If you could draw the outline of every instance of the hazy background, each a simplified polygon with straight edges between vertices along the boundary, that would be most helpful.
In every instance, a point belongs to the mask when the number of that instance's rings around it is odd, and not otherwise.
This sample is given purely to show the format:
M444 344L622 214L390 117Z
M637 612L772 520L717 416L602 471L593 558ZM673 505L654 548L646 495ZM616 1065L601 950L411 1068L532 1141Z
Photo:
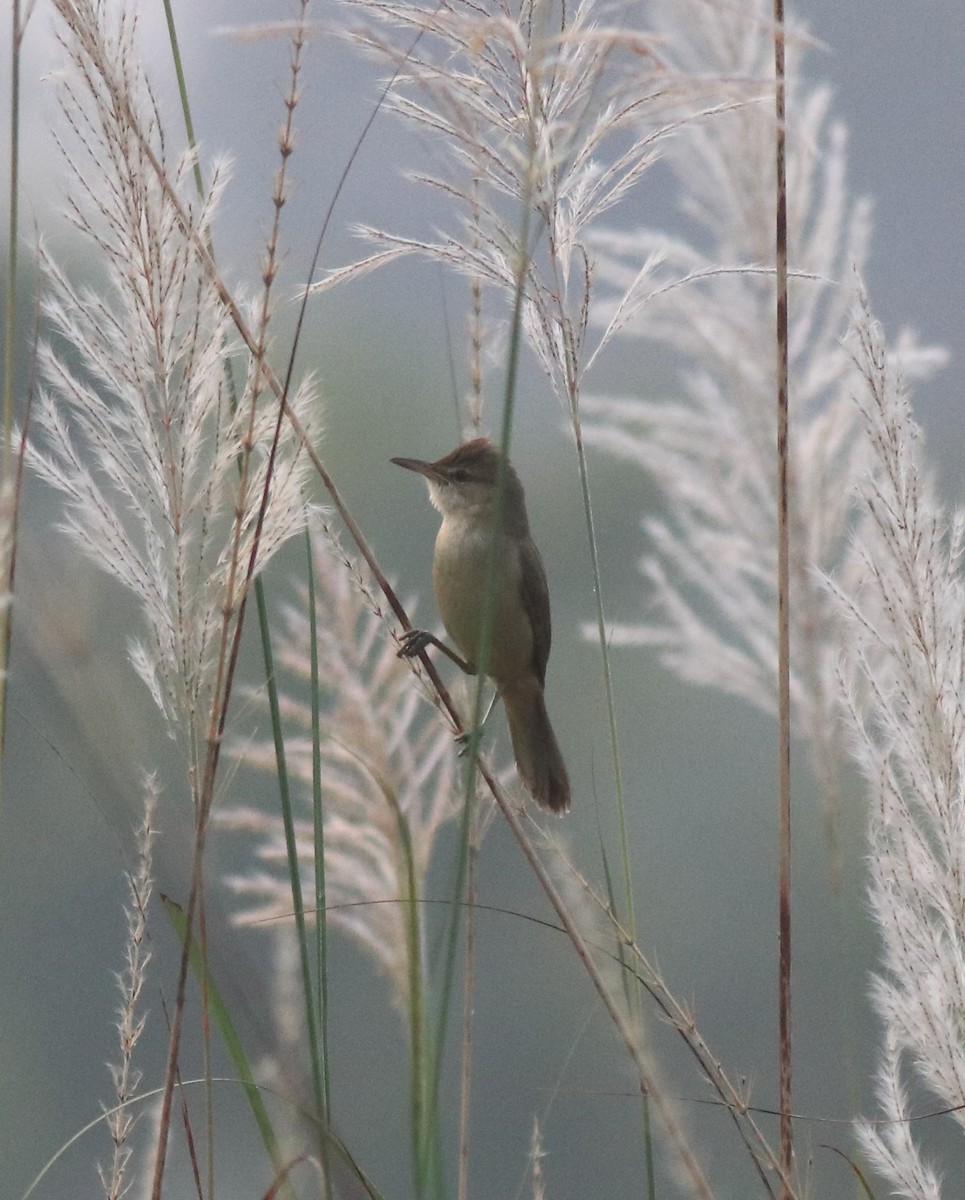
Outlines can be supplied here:
M179 895L184 795L146 696L124 664L125 639L139 628L133 607L62 545L51 499L34 486L27 491L0 833L0 1197L19 1197L47 1158L97 1113L110 1094L104 1062L114 1053L112 972L123 960L122 869L138 767L156 764L167 786L159 886ZM775 758L773 723L734 701L681 686L644 651L613 656L641 935L727 1068L752 1080L755 1101L775 1106ZM951 351L951 366L916 397L932 460L951 498L960 501L965 230L965 10L957 0L924 4L818 0L804 13L823 48L810 53L806 73L834 85L836 115L851 128L851 191L875 197L877 227L867 276L873 307L891 333L908 324ZM626 1064L562 938L518 920L490 916L481 922L472 1194L483 1200L517 1195L534 1112L544 1115L547 1191L552 1200L640 1194L639 1117ZM432 269L407 266L322 298L313 306L300 364L319 373L327 409L323 456L386 569L430 608L428 573L435 519L419 486L387 463L392 454L434 457L455 445L457 430L445 329L460 373L464 287ZM795 971L796 1109L836 1118L867 1102L875 1030L862 996L877 947L863 916L860 789L842 815L846 889L832 894L823 819L804 762L796 778ZM553 589L555 637L548 696L577 797L564 831L580 861L593 865L598 792L608 829L611 786L597 653L577 632L594 613L578 488L563 418L538 373L527 370L514 449ZM225 38L219 27L289 13L261 2L177 5L196 126L206 155L227 152L235 164L216 237L225 273L254 289L266 227L287 56L284 42L250 43ZM404 1039L382 982L350 946L338 944L332 980L337 1127L387 1197L408 1195ZM307 54L282 288L301 282L320 222L376 93L375 74L338 44L320 40ZM40 4L28 34L24 57L22 226L29 240L34 220L58 254L82 270L86 259L55 215L63 173L48 132L55 112L49 11ZM337 208L323 266L359 254L346 229L358 220L417 233L433 224L425 196L399 178L411 136L383 115L367 139ZM636 472L594 455L591 468L609 615L631 619L645 602L634 567L645 548L638 519L654 501ZM724 1116L692 1102L708 1096L677 1042L657 1027L653 1035L721 1198L758 1194ZM272 963L268 935L230 934L218 966L255 1047L264 1036ZM222 1196L258 1196L264 1188L262 1157L236 1097L225 1088ZM485 847L481 900L541 915L545 911L510 839L497 827ZM91 1163L108 1152L102 1128L72 1147L37 1194L62 1200L102 1195ZM813 1156L822 1196L850 1195L847 1166L821 1144L849 1147L845 1125L801 1123L799 1153ZM145 1086L159 1078L160 982L171 1001L173 948L158 917ZM648 394L648 365L638 349L607 367L606 382L628 393ZM159 6L145 6L144 33L158 47L153 80L165 102L173 96ZM214 841L211 866L237 862L241 846ZM271 594L282 599L291 563L272 571ZM285 314L274 330L284 346Z

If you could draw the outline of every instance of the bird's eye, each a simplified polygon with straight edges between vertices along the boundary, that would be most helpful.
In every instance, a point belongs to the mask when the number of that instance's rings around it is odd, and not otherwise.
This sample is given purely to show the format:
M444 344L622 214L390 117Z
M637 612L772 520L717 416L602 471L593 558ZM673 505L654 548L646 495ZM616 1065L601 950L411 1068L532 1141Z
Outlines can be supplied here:
M460 482L468 481L469 475L466 469L462 468L458 468L453 471L452 476L455 481Z

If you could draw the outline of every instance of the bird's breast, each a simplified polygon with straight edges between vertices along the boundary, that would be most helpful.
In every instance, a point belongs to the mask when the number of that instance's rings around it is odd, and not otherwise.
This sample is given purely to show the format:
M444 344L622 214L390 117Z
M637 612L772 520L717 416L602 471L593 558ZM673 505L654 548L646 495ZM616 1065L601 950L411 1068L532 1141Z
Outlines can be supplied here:
M480 662L480 642L489 569L490 530L487 523L447 517L442 523L436 541L433 578L438 607L447 632L463 656L475 666ZM516 539L502 536L496 568L496 583L487 672L496 682L512 680L532 671L533 643L529 617L522 604L520 550Z

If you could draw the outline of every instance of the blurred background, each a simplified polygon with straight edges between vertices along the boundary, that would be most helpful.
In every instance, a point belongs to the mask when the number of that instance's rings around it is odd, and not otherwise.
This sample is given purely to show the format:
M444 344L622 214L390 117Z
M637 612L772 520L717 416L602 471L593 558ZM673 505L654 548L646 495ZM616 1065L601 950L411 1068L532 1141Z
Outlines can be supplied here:
M38 486L28 486L23 517L0 840L0 1195L19 1198L49 1157L98 1113L111 1094L105 1063L115 1051L113 972L122 965L124 878L139 768L155 765L166 787L158 887L182 895L187 823L174 755L159 735L150 702L125 662L126 640L140 629L134 605L79 559L56 530L57 503ZM613 657L641 939L725 1066L750 1082L755 1103L776 1107L776 756L774 724L737 701L680 685L648 652L619 650ZM818 44L806 57L805 75L832 83L835 115L850 128L850 191L874 197L876 231L866 279L873 308L891 335L907 325L951 351L951 365L915 397L932 464L951 501L960 502L963 425L957 372L965 346L965 122L965 9L954 0L901 5L813 0L804 15ZM546 1194L554 1200L643 1194L638 1105L625 1059L563 937L525 921L493 915L480 919L472 1192L482 1200L520 1195L534 1113L544 1129ZM421 489L387 462L392 455L438 457L458 441L454 396L462 387L463 285L426 266L407 264L320 297L310 308L299 368L317 372L325 400L324 459L388 573L430 607L429 571L436 520ZM795 779L795 1107L801 1114L798 1155L813 1162L816 1196L853 1194L849 1167L826 1146L851 1147L845 1116L869 1106L877 1027L864 996L878 947L863 904L862 789L853 784L840 820L844 886L832 889L825 821L803 755ZM532 363L526 367L513 457L527 487L532 525L551 579L555 623L547 696L577 795L562 836L597 878L597 821L612 833L610 769L597 649L578 632L594 611L578 484L564 418ZM254 0L175 5L202 154L228 154L234 173L217 228L218 257L229 279L255 289L269 211L288 51L285 42L239 40L225 29L289 14ZM332 1000L337 1128L386 1197L409 1195L403 1028L383 982L351 945L336 941ZM283 292L302 283L325 210L378 94L378 71L326 35L308 49L286 232ZM33 225L74 272L97 269L60 216L64 172L51 137L57 53L48 6L38 4L27 33L22 69L22 371L33 304ZM414 135L383 113L370 130L335 209L322 267L345 263L365 250L350 234L355 223L428 233L436 217L425 193L402 179ZM633 620L646 604L636 564L646 548L639 520L656 502L633 468L590 456L608 615ZM725 1114L714 1110L680 1043L654 1020L652 1039L721 1198L760 1194ZM226 930L218 968L255 1048L266 1034L274 962L268 933ZM228 1086L220 1098L222 1196L261 1196L269 1180L241 1098ZM523 913L547 915L513 840L497 825L483 848L481 900ZM71 1146L35 1193L47 1200L83 1200L103 1194L92 1164L109 1149L101 1127ZM172 994L176 946L157 919L144 1086L159 1082L164 1040L158 985ZM174 113L174 91L160 5L142 5L142 25L162 106ZM647 395L648 362L616 351L605 380L626 393ZM237 868L244 847L215 839L210 867ZM281 559L270 572L270 595L286 600L294 564ZM947 1168L955 1151L940 1120L928 1126ZM191 1194L183 1163L176 1160L169 1195ZM284 348L292 316L281 312L273 331ZM258 781L238 779L238 796L257 799ZM0 64L6 112L10 62ZM4 0L0 28L10 30L10 2Z

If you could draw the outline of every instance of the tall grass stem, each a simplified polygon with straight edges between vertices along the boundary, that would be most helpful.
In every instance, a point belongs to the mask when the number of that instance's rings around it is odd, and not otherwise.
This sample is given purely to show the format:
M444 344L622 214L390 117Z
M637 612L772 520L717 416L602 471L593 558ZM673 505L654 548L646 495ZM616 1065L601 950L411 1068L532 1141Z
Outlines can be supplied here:
M783 1171L782 1199L791 1197L788 1182L793 1170L791 985L791 777L790 618L789 482L788 212L787 208L785 36L783 0L774 0L775 139L776 365L777 489L778 653L779 859L779 984L780 1138Z
M316 1050L320 1057L319 1073L321 1080L321 1118L327 1132L331 1117L331 1087L328 1033L329 1008L328 1003L328 938L324 816L321 777L320 687L318 649L315 572L310 535L306 530L305 539L308 606L312 745L312 796L315 902L315 1017L317 1032ZM326 1200L333 1200L327 1135L322 1138L321 1155Z

